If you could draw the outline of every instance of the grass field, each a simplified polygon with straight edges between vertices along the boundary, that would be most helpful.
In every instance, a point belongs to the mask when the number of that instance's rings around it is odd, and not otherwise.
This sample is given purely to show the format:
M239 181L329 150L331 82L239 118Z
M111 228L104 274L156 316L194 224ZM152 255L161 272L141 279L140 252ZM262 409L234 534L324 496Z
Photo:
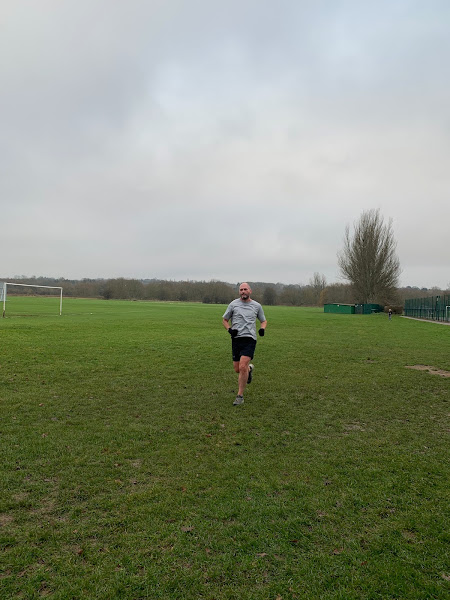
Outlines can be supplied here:
M253 382L247 389L243 407L233 407L237 378L232 369L229 337L220 324L224 306L66 299L62 315L23 316L0 319L1 484L0 511L1 559L0 598L102 599L270 600L441 599L449 595L450 569L448 558L449 460L448 450L450 378L408 369L407 365L423 364L450 371L450 327L382 315L361 316L324 314L320 309L265 307L269 324L266 336L258 341Z

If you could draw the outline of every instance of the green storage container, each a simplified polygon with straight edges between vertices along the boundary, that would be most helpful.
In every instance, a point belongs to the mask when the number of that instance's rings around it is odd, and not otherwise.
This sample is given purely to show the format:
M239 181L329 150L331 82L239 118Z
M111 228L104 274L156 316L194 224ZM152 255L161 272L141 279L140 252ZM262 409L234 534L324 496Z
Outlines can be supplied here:
M355 305L351 304L339 304L335 303L337 304L325 304L324 307L324 312L329 313L351 314L355 314Z
M355 313L358 314L370 314L374 313L383 312L384 311L384 307L382 305L374 303L370 303L366 304L356 304L355 307Z

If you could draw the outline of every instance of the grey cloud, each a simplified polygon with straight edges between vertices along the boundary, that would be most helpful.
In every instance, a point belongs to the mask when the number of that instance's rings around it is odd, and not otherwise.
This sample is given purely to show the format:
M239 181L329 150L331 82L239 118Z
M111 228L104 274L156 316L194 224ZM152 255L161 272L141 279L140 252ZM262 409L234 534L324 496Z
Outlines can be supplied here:
M102 0L29 3L9 0L0 33L0 191L4 218L9 224L1 243L24 249L10 256L8 272L72 276L142 276L239 279L306 282L315 270L337 277L336 257L346 224L357 219L362 210L379 207L387 218L393 217L403 269L403 284L445 286L450 278L444 244L448 220L449 84L445 74L450 52L447 29L450 6L444 1L419 2L299 1L137 1L113 3ZM244 254L255 272L233 277ZM440 266L427 275L420 265L423 259ZM422 255L417 246L418 231L423 242Z

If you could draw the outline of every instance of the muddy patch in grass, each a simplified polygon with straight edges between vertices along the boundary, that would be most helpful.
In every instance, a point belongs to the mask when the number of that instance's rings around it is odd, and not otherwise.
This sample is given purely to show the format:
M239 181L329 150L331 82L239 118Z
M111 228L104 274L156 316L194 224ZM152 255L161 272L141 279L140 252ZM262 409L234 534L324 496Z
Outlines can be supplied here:
M443 377L450 377L450 371L449 371L438 369L432 366L421 365L417 365L409 366L407 364L406 368L416 370L429 372L430 374L434 374L439 375Z
M14 520L12 516L4 513L3 513L1 514L0 515L0 527L3 527L11 524L13 521Z

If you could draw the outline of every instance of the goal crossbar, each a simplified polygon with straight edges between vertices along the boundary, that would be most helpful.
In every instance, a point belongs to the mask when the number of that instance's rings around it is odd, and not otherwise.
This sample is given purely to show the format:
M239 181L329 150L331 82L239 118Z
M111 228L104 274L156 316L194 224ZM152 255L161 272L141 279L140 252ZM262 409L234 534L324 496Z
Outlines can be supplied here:
M59 313L61 317L62 312L62 308L63 288L59 286L49 286L41 285L25 284L10 282L3 282L3 289L0 294L3 300L3 317L5 317L6 307L7 286L10 285L14 286L27 287L37 288L56 289L60 290L60 311Z

